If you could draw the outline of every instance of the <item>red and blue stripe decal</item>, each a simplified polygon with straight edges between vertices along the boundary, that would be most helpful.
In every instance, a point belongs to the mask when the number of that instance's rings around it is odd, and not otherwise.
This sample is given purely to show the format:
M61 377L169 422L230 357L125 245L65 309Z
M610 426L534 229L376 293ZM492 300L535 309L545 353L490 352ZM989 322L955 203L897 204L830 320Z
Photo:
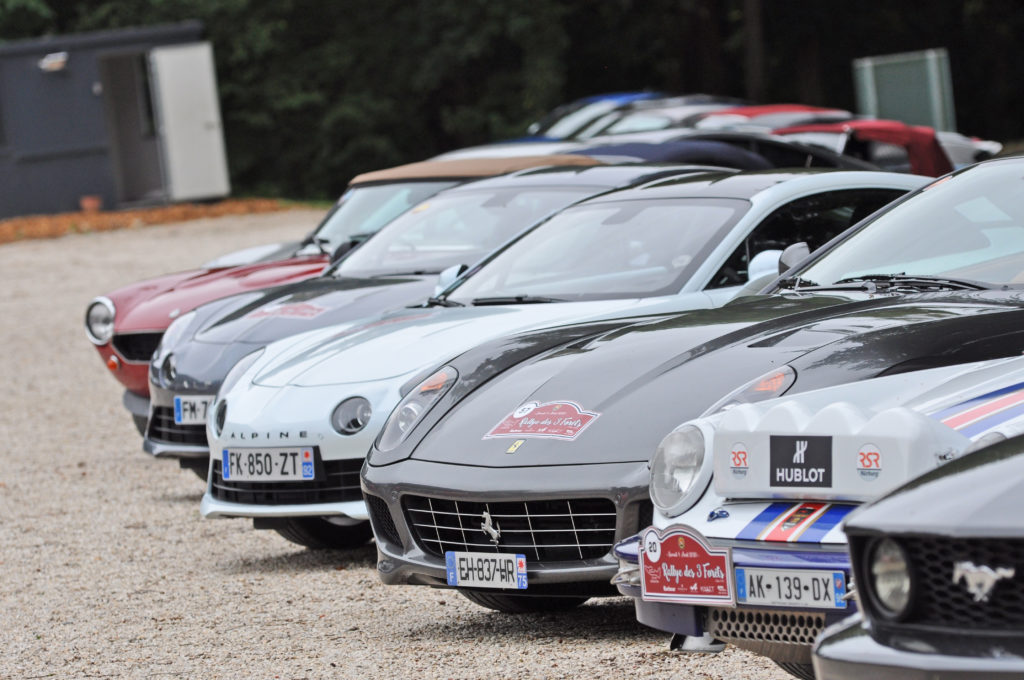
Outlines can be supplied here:
M996 427L1014 418L1024 415L1024 383L1018 383L973 398L931 414L934 419L970 438Z
M779 542L820 543L827 533L836 527L855 506L846 504L775 502L766 507L737 534L736 539Z

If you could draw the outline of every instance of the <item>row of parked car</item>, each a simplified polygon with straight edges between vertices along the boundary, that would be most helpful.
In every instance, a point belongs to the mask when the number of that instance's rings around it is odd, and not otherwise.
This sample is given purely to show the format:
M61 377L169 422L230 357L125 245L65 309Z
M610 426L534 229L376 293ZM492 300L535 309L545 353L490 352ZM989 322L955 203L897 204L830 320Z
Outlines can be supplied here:
M878 170L867 159L735 123L787 108L722 105L700 115L731 116L733 129L670 128L672 139L549 150L550 139L495 144L489 157L476 149L356 177L319 226L301 241L231 254L200 270L151 279L95 299L86 311L86 333L125 390L124 403L154 457L175 459L204 479L203 517L244 517L307 548L353 548L375 538L384 583L452 588L481 606L508 613L571 609L589 598L620 593L634 598L639 621L672 634L674 648L710 653L729 643L766 655L799 677L941 677L944 672L1020 675L1024 563L1013 543L1021 530L1018 468L1023 464L1024 351L1024 160L1007 156L956 169L933 130L931 144L886 137L922 174ZM845 120L847 141L858 135L871 121ZM791 112L820 117L820 110L793 106Z

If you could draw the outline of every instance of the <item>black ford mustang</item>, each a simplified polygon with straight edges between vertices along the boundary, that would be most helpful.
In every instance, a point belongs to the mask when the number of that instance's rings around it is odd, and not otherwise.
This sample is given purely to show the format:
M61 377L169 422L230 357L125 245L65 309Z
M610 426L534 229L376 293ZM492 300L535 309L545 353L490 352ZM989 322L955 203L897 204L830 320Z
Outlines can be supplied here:
M817 678L824 680L871 677L880 680L943 680L955 678L1024 678L1024 512L1024 437L1019 436L978 451L916 479L851 515L846 524L861 613L827 629L816 645L814 663Z

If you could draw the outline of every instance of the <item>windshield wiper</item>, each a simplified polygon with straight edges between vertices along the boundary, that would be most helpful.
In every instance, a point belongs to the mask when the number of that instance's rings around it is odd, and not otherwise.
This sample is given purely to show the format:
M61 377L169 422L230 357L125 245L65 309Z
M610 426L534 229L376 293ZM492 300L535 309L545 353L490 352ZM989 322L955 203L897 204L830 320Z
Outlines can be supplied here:
M464 307L465 305L461 303L447 299L446 297L431 297L427 299L425 306L430 307L438 306L445 307Z
M564 302L565 300L550 297L523 295L517 296L502 296L475 298L471 303L474 306L516 304L524 304L545 303Z
M789 289L793 289L795 290L807 287L815 287L819 285L812 281L797 276L793 276L782 280L778 283L779 288Z
M871 274L837 280L833 285L840 285L850 283L873 283L885 288L911 288L919 290L935 289L948 290L986 290L992 287L978 281L928 275L907 275L903 272L896 274Z

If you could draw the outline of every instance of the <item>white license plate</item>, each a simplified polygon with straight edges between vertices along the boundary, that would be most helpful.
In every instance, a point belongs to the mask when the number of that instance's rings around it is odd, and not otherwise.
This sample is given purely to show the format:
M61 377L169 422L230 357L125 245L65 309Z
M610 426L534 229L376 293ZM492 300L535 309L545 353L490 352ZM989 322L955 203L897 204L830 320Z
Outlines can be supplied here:
M228 449L222 450L222 478L226 481L288 482L315 481L315 457L312 447L299 447L297 448Z
M738 566L735 570L737 603L752 605L785 606L832 609L845 609L848 603L842 598L846 595L845 574L841 571L785 569L742 568Z
M184 425L205 425L207 418L207 412L214 399L214 396L174 396L174 420L175 424Z
M448 585L493 588L527 589L527 576L525 555L519 554L509 554L474 552L461 552L447 551L445 554Z

